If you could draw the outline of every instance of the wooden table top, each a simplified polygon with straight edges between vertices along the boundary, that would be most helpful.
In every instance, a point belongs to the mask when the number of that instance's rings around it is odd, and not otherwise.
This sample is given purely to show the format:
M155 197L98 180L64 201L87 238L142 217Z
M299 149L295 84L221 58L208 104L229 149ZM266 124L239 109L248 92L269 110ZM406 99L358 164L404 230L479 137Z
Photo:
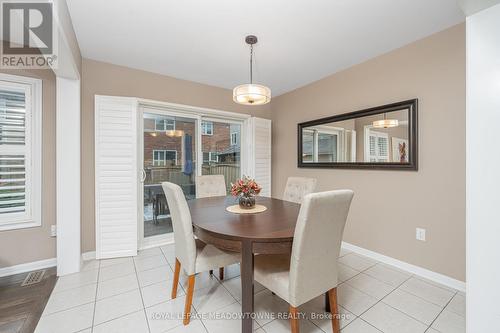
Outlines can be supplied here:
M237 214L226 211L226 207L237 204L237 199L233 197L228 196L226 197L215 197L196 199L188 201L189 206L194 227L209 233L216 237L225 239L236 240L252 240L260 242L276 242L289 241L293 240L294 232L300 205L295 203L272 198L262 197L256 197L256 203L266 206L267 210L263 212L254 214Z

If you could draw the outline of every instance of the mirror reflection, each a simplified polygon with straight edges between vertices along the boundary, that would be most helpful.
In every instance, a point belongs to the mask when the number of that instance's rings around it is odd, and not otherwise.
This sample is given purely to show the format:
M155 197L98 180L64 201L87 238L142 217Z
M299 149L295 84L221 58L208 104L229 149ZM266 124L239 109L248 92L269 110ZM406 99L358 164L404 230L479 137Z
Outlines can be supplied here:
M302 163L306 164L323 163L392 163L407 164L409 160L409 139L410 133L409 126L410 110L409 108L344 120L303 127L301 132L302 138Z

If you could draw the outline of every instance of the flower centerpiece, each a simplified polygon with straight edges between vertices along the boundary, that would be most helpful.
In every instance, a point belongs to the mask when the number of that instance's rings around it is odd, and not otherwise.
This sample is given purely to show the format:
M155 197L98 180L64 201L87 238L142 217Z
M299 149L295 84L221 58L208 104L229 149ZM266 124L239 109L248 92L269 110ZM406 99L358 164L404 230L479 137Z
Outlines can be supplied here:
M234 183L231 183L231 195L236 196L234 197L239 197L239 206L244 209L249 209L255 207L255 196L259 194L262 188L256 183L254 179L244 176L243 178L238 180Z

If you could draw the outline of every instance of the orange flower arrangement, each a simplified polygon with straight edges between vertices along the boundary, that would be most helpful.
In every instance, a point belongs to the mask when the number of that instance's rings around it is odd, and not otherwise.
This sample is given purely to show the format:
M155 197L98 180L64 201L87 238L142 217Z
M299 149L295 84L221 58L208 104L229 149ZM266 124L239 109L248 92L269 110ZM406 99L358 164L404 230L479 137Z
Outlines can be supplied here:
M257 184L255 180L250 178L246 176L242 177L244 178L238 180L234 183L231 183L231 195L235 196L240 196L249 197L258 195L261 191L262 188Z

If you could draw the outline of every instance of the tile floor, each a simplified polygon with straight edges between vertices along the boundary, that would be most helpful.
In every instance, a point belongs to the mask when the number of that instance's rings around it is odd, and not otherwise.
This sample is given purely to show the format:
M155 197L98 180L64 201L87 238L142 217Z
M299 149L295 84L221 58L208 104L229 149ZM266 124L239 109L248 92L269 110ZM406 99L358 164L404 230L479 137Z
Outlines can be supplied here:
M185 296L186 277L181 278L178 297L174 301L169 298L173 274L174 254L173 245L141 251L137 257L85 262L81 273L60 277L48 302L35 332L40 333L76 332L87 333L167 332L172 333L188 332L193 333L234 333L240 331L240 321L235 318L241 309L241 296L239 266L235 265L226 268L226 279L222 282L206 273L196 277L193 313L197 315L188 326L183 326L181 320ZM340 310L343 317L341 321L342 333L404 333L408 332L449 333L465 332L465 294L353 253L343 250L339 262L341 283L338 288ZM288 304L258 284L255 288L256 333L273 333L290 332L289 324L286 319L279 318L279 314L287 311ZM301 320L301 333L314 333L331 332L331 321L315 314L323 314L324 297L319 297L302 306L300 310L307 314L308 320Z

